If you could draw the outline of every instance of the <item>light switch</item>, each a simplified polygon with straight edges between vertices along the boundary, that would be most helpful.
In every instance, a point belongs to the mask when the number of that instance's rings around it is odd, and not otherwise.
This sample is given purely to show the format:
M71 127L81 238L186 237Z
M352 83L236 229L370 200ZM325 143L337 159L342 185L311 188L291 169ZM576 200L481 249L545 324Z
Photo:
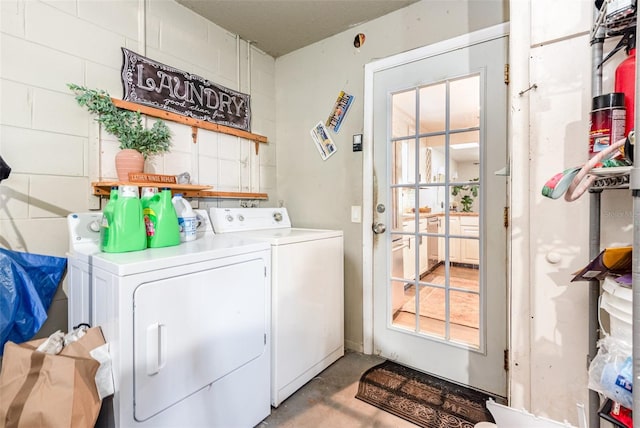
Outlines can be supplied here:
M351 206L351 221L354 223L361 223L361 206Z
M356 134L352 136L352 140L353 152L361 152L362 150L362 139L363 135L361 134Z

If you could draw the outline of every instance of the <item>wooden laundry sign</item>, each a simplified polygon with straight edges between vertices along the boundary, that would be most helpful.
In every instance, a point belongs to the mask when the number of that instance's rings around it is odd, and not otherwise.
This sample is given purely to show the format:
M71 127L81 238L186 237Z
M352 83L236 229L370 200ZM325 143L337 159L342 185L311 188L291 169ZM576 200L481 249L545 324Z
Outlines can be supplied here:
M200 120L250 131L250 96L213 83L199 76L185 72L147 58L122 47L123 55L122 78L124 90L124 100L161 109Z

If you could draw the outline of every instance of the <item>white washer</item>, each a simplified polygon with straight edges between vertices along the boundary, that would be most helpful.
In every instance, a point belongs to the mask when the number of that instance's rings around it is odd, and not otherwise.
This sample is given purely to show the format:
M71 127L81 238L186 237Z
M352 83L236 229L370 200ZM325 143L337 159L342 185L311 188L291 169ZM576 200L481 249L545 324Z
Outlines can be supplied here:
M261 240L270 243L272 250L272 340L271 405L277 407L289 396L344 354L344 303L343 232L338 230L292 228L287 208L210 208L210 217L218 237L222 234Z
M270 249L267 243L230 236L215 236L210 226L198 239L177 246L124 253L101 253L98 249L99 233L91 223L100 218L100 214L69 214L68 221L71 237L69 289L70 326L82 322L101 327L111 352L116 393L111 399L105 399L97 426L140 427L253 427L270 414Z

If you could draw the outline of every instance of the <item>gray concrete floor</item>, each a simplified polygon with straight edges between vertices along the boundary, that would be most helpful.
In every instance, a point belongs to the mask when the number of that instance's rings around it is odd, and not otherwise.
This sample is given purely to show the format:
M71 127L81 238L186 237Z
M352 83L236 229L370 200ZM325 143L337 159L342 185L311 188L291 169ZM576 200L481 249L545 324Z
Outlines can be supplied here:
M415 427L416 425L393 415L355 398L360 377L367 369L384 361L378 357L346 350L345 355L309 382L286 400L277 408L272 408L271 415L261 422L256 428L314 428L318 427L345 428L369 428L374 427L383 428L392 428Z

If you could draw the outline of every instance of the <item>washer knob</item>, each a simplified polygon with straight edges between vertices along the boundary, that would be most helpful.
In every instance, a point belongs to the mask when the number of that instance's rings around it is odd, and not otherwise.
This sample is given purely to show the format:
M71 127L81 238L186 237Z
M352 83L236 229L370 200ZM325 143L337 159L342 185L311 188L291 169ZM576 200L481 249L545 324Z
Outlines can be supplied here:
M242 222L243 221L245 220L244 216L241 214L238 215L238 220Z
M278 212L274 212L273 217L273 219L277 222L281 222L283 219L282 213Z
M229 222L232 222L233 221L233 217L232 215L228 215L224 218Z
M99 232L100 230L100 225L98 221L91 221L88 226L91 231L95 232Z

